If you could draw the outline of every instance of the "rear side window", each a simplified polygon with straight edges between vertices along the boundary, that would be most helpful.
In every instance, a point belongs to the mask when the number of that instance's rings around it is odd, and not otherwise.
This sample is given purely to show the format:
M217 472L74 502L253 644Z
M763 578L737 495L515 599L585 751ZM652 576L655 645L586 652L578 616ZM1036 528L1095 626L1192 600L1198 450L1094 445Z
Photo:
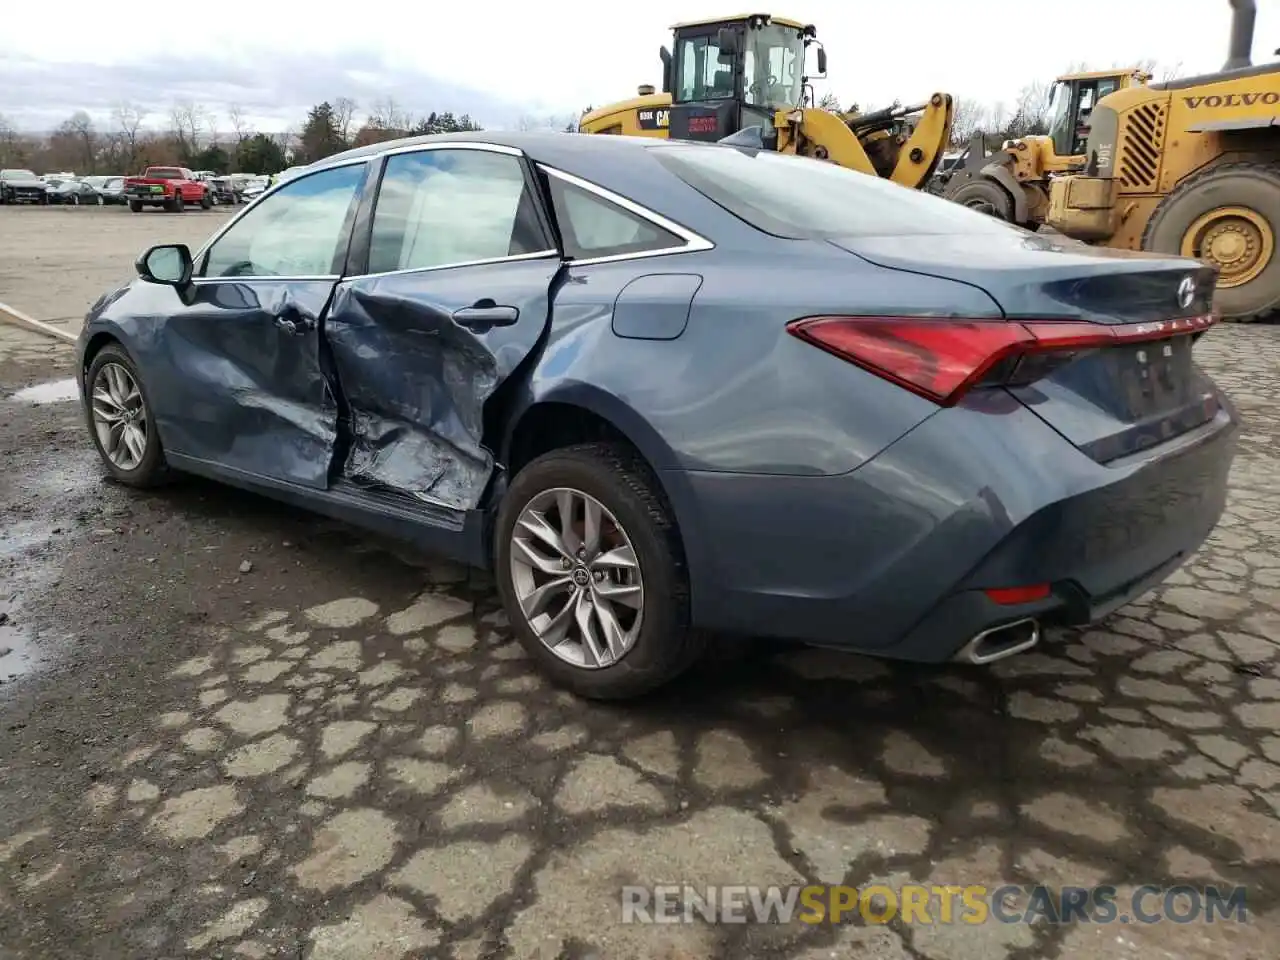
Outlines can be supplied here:
M598 195L555 176L548 176L556 218L560 228L567 257L578 260L612 256L646 253L683 247L685 240L646 219Z
M849 236L1007 233L1015 228L999 220L919 190L911 190L881 178L844 168L830 162L730 146L669 145L651 148L654 156L676 176L745 222L765 232L786 238L816 238Z
M395 155L388 158L374 213L368 268L369 273L433 268L551 250L555 247L545 234L519 158L508 154L478 150L442 149Z

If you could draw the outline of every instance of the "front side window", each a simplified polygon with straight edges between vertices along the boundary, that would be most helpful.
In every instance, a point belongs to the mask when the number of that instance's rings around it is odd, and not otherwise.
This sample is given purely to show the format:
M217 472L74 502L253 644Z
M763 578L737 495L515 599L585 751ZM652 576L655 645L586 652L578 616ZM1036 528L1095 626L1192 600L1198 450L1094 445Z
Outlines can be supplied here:
M333 275L342 268L334 261L346 245L348 216L356 199L365 168L365 164L353 164L327 170L292 181L248 210L211 247L205 257L201 274L205 277L300 277Z
M393 155L387 161L374 213L368 268L369 273L424 269L498 259L550 250L555 245L548 239L537 214L536 202L527 185L522 162L517 156L483 150L443 149Z
M549 180L556 217L563 238L565 255L573 260L643 253L682 247L686 244L682 238L592 192L553 176Z
M678 71L678 81L675 102L691 102L734 97L734 88L732 64L719 62L719 48L712 36L683 37L677 47Z

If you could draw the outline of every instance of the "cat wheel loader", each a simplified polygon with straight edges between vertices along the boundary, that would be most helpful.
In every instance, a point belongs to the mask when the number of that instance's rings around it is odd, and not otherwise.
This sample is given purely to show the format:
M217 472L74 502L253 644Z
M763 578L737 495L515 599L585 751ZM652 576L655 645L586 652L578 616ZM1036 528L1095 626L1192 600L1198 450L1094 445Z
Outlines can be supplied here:
M1050 180L1055 175L1083 170L1086 162L1085 149L1091 112L1099 100L1117 90L1148 83L1152 75L1136 68L1071 74L1058 77L1050 90L1048 135L1032 135L1006 141L999 150L987 153L984 134L975 134L949 173L940 195L950 200L1029 229L1036 229L1048 213Z
M1254 0L1229 0L1233 11L1228 60L1219 72L1120 90L1102 99L1092 111L1084 171L1052 180L1047 224L1069 237L1109 247L1186 255L1218 269L1215 307L1225 320L1250 321L1280 314L1280 61L1251 65L1256 6Z
M663 87L659 94L649 85L641 86L637 97L587 112L578 123L580 133L652 136L683 140L724 141L826 160L913 188L923 187L933 173L950 138L953 112L952 96L937 92L925 103L906 107L896 106L865 114L838 114L810 106L814 98L808 82L826 75L826 56L813 26L768 14L751 14L678 24L672 28L674 52L662 47ZM815 47L818 72L811 78L804 74L808 47Z

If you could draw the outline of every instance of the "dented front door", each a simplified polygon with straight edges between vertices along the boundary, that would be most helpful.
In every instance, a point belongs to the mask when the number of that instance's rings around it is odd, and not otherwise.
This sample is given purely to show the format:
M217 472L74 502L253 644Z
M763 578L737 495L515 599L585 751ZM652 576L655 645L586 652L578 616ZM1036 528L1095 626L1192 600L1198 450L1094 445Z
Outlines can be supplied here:
M297 178L258 202L211 244L201 259L191 295L166 318L163 334L174 377L171 420L162 424L167 447L175 453L256 477L319 489L327 488L337 432L338 407L321 359L322 328L344 260L366 170L363 164L338 167Z
M486 401L539 344L549 320L550 291L562 264L531 178L531 168L519 150L495 145L446 142L399 151L386 158L367 234L367 250L353 250L354 274L339 285L324 331L348 414L339 441L339 472L352 482L454 510L467 510L477 505L493 469L493 459L483 440Z

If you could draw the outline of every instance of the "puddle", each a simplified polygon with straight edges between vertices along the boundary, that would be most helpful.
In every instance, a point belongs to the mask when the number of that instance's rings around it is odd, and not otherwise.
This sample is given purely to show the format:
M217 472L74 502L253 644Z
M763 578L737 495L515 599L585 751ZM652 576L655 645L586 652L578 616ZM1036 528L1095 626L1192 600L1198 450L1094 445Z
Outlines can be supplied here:
M37 405L67 402L77 400L79 396L76 382L74 378L43 383L17 391L8 398L13 401Z
M4 604L0 604L0 617L7 621L0 624L0 683L10 682L29 672L37 666L38 659L30 637L27 632L7 622L8 615Z

